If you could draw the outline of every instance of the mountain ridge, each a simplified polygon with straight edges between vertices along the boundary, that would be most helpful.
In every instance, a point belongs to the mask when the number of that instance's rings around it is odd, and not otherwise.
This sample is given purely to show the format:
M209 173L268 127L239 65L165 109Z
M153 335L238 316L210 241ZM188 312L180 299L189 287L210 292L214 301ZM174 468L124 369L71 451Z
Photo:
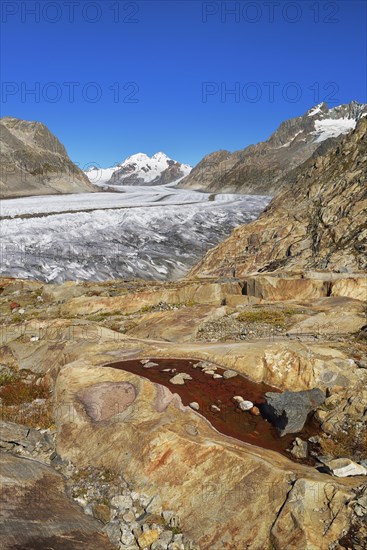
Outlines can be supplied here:
M363 114L367 112L367 105L351 101L350 103L334 107L329 109L326 103L321 103L308 110L304 115L283 121L275 132L265 141L250 145L243 149L233 152L222 150L207 155L196 165L188 176L180 182L179 187L211 192L241 193L248 194L267 194L274 195L281 191L283 178L292 170L311 157L321 143L347 133L352 130Z
M323 142L312 157L288 174L285 189L274 198L257 220L247 225L236 228L228 238L209 252L197 266L190 272L189 276L240 276L252 273L280 271L303 271L309 269L326 269L338 272L364 271L366 267L367 229L367 193L366 189L367 175L367 117L363 116L353 131L345 136L332 139L327 147Z
M0 196L8 198L23 196L91 192L96 190L82 171L70 159L64 146L57 138L43 123L35 121L27 121L11 117L0 118L0 164L1 168L0 177Z

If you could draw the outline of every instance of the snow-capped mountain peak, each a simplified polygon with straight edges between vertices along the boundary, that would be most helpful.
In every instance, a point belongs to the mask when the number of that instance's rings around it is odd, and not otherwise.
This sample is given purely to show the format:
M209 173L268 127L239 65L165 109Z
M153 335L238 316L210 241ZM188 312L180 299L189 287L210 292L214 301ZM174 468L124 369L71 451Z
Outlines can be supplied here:
M144 153L137 153L130 156L120 163L113 167L99 170L93 167L85 172L93 184L104 186L119 185L153 185L173 183L188 175L193 167L186 164L182 164L170 158L163 152L157 152L151 157Z
M314 132L311 133L314 137L314 143L320 143L329 138L333 138L348 133L355 128L358 121L366 110L366 104L360 104L355 101L353 101L348 104L340 105L329 109L325 103L320 104L307 113L310 117L313 110L314 118Z

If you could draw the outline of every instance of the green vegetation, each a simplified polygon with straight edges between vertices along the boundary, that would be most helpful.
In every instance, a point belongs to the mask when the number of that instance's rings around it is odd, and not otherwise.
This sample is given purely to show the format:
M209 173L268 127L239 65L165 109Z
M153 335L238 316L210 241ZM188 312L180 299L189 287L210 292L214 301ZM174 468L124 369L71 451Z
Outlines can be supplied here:
M0 388L0 395L3 405L7 406L20 405L24 403L30 403L36 399L47 399L49 396L49 391L45 384L42 383L38 385L27 383L18 378L14 378L13 380L7 383Z
M237 318L239 321L244 323L267 324L284 327L286 325L288 318L294 315L301 314L304 312L295 308L273 309L265 309L261 306L256 306L253 310L241 312Z
M86 316L86 319L97 322L103 321L108 319L108 317L117 316L123 316L127 315L121 312L122 311L118 311L114 311L102 312L97 314L93 314Z
M250 323L263 323L275 325L284 325L286 317L281 311L271 310L260 310L256 311L245 311L241 312L237 318L239 322Z
M8 421L20 424L24 424L32 428L37 428L46 429L54 427L54 421L52 407L51 403L49 401L41 406L34 407L26 411L20 406L7 406L3 405L0 410L0 418L4 421Z
M332 438L323 438L320 444L322 450L322 454L329 455L336 458L343 457L355 457L360 458L364 457L367 446L367 426L366 424L359 430L354 426L349 427L346 431L341 430L332 436Z
M14 374L9 372L5 372L5 371L0 373L0 387L10 384L14 383L17 379L17 376Z

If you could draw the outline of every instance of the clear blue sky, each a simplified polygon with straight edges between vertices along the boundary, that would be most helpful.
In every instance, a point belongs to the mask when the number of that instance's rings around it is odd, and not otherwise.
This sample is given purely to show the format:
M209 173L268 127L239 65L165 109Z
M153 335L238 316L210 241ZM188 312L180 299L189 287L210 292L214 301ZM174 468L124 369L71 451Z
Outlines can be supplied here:
M220 149L235 150L267 138L283 120L302 114L313 105L324 100L331 106L355 100L366 102L366 2L358 0L278 2L255 1L219 2L151 0L137 2L109 0L100 2L78 1L2 1L2 114L45 123L65 145L72 159L82 167L88 163L109 166L136 152L151 154L161 150L180 161L195 164L207 153ZM225 94L229 89L237 89L236 94ZM40 12L32 15L31 10L38 7ZM36 94L26 93L33 88Z

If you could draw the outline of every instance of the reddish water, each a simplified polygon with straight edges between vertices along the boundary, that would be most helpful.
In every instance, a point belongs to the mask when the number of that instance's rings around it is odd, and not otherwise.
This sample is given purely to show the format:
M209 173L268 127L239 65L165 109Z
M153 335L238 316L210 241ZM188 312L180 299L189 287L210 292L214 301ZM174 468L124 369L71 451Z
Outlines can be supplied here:
M162 359L151 358L151 362L158 363L158 367L144 368L140 360L131 360L108 364L104 366L121 369L141 376L167 387L173 392L179 394L185 406L194 401L200 405L199 412L208 419L213 426L220 432L245 442L276 451L293 459L293 455L286 451L297 436L305 439L317 433L316 425L311 421L307 423L303 431L297 434L289 434L283 437L279 436L275 427L261 416L253 416L248 412L240 411L231 399L237 395L251 401L256 405L260 405L265 402L264 394L269 391L280 392L278 389L262 383L256 383L241 375L227 380L223 379L213 379L211 375L204 374L201 369L191 367L200 360ZM168 380L180 372L185 372L193 378L185 382L184 386L171 384ZM221 408L220 412L215 412L210 408L213 404ZM176 369L176 373L168 372L163 372L163 369ZM222 374L224 370L218 367L215 373Z

